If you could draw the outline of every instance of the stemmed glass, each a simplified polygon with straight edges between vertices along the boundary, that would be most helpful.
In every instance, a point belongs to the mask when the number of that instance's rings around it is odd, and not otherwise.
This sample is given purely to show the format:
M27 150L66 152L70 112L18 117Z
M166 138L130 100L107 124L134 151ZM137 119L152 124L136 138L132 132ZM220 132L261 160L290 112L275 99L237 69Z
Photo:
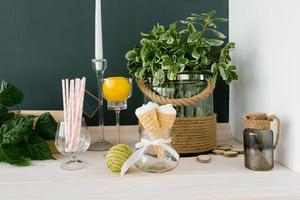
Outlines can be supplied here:
M103 82L102 89L103 96L107 101L107 106L108 110L114 110L116 115L116 122L117 140L117 144L121 143L120 142L120 111L123 110L127 109L127 99L131 96L132 92L132 79L130 78L118 77L108 77L110 78L105 78Z
M103 107L103 100L102 89L103 79L104 73L107 67L107 61L104 59L93 59L92 61L92 65L94 70L96 74L98 90L99 108L99 126L101 137L101 139L90 146L89 150L94 151L104 151L109 150L112 146L112 144L106 141L104 135L104 126Z
M55 145L57 149L60 153L64 155L71 156L71 160L66 161L61 164L61 168L68 170L75 170L84 168L87 164L85 161L81 160L78 159L78 155L81 153L86 152L91 142L91 140L86 123L84 119L82 119L81 126L81 130L79 131L79 135L73 139L71 140L67 138L71 135L66 132L65 123L63 122L59 122L57 130L55 140Z

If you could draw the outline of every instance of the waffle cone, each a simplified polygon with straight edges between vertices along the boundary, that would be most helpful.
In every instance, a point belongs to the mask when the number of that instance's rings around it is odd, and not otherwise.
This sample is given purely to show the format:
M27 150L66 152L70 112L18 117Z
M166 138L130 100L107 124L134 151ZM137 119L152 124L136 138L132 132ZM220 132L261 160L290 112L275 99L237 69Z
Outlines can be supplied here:
M172 127L176 118L176 114L167 114L159 112L157 112L157 116L159 124L160 124L160 128L164 129L168 129Z
M159 123L157 117L156 109L153 109L141 115L139 115L137 116L140 122L145 129L151 131L151 132L155 131L159 129Z

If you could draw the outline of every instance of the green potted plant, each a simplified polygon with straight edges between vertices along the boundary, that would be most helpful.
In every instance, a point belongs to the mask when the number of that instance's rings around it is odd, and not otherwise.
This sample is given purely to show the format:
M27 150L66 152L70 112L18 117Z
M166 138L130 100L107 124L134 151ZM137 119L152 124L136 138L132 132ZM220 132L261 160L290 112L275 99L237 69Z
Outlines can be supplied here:
M200 124L199 120L208 120L204 118L211 117L212 123L216 123L213 111L212 94L217 78L220 76L228 85L234 80L238 80L237 67L231 63L230 51L236 46L233 42L225 43L226 36L217 29L217 24L227 22L226 18L215 17L216 11L211 11L207 13L197 14L193 14L185 19L173 23L167 28L159 24L155 25L149 33L141 33L141 39L139 44L135 45L133 49L127 52L125 57L128 61L128 67L129 73L133 76L142 92L151 100L162 104L171 103L176 106L178 119L175 122L173 131L176 136L176 125L181 120L197 120L192 123ZM215 142L213 142L203 149L205 150L211 149ZM187 126L187 121L183 121L183 125ZM211 131L215 136L215 129ZM198 128L201 129L201 124Z

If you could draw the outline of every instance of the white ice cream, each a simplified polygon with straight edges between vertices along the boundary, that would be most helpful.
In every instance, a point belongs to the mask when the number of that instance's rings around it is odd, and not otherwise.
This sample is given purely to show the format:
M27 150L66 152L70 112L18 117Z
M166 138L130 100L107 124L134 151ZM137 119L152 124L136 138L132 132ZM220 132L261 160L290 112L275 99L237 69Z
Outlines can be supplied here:
M135 110L135 114L138 116L139 116L153 109L157 109L159 106L155 103L151 102L147 102L149 103L143 105Z
M165 114L172 115L176 115L176 111L173 106L172 104L168 104L160 106L157 108L158 112Z

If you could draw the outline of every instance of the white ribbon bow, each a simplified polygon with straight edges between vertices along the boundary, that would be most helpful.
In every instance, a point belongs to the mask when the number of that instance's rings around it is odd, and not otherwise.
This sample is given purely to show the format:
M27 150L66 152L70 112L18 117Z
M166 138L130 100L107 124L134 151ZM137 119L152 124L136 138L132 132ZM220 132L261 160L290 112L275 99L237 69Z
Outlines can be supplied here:
M159 146L166 150L167 151L178 160L179 160L179 156L177 152L174 149L167 145L171 143L171 138L166 139L160 138L159 139L153 140L141 139L141 142L137 143L135 146L137 149L127 160L123 165L121 169L121 176L125 174L131 166L132 166L141 158L143 154L149 146L154 145Z

